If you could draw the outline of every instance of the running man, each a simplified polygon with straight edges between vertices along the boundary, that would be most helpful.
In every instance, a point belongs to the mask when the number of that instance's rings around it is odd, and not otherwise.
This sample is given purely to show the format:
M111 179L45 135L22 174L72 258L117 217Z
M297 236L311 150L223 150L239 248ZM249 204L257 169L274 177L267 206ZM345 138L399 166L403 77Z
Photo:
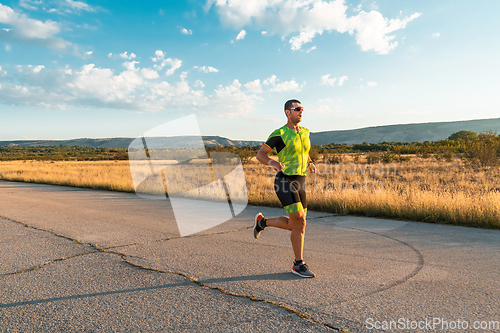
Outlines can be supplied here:
M316 169L309 156L310 145L309 130L298 125L302 118L303 108L299 100L288 100L284 107L288 123L272 133L257 154L257 158L261 163L273 167L277 172L275 179L274 189L288 216L266 219L261 212L255 216L254 237L259 238L261 232L267 227L274 227L291 231L290 237L295 259L292 269L292 273L307 278L315 277L303 260L303 248L306 222L307 204L305 186L307 167L311 166L311 172L315 173ZM275 147L277 151L279 161L269 158L268 154Z

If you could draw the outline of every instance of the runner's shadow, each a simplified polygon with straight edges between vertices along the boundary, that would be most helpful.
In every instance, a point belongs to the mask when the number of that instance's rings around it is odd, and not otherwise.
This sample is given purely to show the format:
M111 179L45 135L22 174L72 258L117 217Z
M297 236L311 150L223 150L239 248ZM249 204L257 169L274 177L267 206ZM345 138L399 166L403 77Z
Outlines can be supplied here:
M8 308L29 305L34 305L44 303L61 301L74 300L79 300L89 298L99 297L104 296L116 295L146 291L165 289L177 287L183 287L190 286L191 282L185 281L184 282L150 286L126 289L106 291L93 293L71 295L60 297L41 299L21 301L17 302L0 304L0 308Z
M205 283L219 283L223 282L244 281L266 281L264 280L271 281L292 281L302 279L304 279L289 272L280 272L282 273L277 273L254 275L240 276L220 278L206 279L200 280L200 282Z

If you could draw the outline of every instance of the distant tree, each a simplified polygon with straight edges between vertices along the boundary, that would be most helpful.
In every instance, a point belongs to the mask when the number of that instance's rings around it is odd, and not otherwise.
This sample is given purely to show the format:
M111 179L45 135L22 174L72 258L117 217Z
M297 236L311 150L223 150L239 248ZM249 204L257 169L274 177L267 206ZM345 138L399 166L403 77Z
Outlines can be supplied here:
M490 167L500 165L500 137L491 131L489 131L480 133L476 138L465 140L463 144L463 158L472 164L474 164L483 167Z
M473 131L462 130L451 134L448 138L448 140L472 140L476 138L477 138L478 134L477 133Z
M319 156L318 148L316 146L312 146L310 149L309 154L310 158L314 161L318 160Z
M243 164L248 164L250 161L256 154L253 150L246 148L242 148L237 151L236 154L240 157L242 165Z

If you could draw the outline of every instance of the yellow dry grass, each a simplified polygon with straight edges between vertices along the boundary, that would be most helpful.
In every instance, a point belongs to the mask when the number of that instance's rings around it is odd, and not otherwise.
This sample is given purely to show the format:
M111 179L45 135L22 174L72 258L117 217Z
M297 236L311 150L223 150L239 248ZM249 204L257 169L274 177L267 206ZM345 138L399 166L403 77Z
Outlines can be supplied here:
M38 183L98 189L128 192L134 192L134 188L129 168L128 161L2 161L0 164L0 179L14 181Z
M308 175L308 209L343 214L350 214L443 223L490 228L500 228L500 168L482 169L469 168L459 160L451 162L437 161L431 158L424 159L413 156L410 162L390 164L354 164L352 156L344 155L342 164L317 163L318 171L316 175ZM93 162L57 161L10 161L0 163L0 179L15 181L31 182L130 192L134 191L128 161L97 161ZM281 207L273 190L274 172L270 167L252 162L244 166L250 204Z
M474 169L464 165L459 159L452 162L439 162L432 158L424 159L413 156L410 162L389 164L378 164L354 163L352 156L344 155L342 164L317 163L318 171L316 175L308 175L307 188L308 209L347 215L350 214L443 223L490 228L500 228L500 169ZM280 206L273 190L274 172L265 166L254 164L246 167L246 172L249 200L252 204L261 205Z

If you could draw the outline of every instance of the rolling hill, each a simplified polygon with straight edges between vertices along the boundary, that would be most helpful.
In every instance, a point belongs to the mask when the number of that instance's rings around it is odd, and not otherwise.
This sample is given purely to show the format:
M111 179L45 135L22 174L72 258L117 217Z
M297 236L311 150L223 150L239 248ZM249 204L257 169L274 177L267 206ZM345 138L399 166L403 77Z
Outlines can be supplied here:
M317 145L336 143L354 144L366 142L370 143L391 142L414 142L435 141L446 139L450 135L461 130L468 130L478 132L492 130L500 134L500 118L488 119L448 122L422 123L369 127L350 130L338 130L319 132L312 132L310 137L312 144ZM80 139L64 140L30 140L0 141L0 146L51 146L58 145L101 147L110 148L127 148L134 138L111 138L103 139L81 138ZM233 145L239 147L248 145L253 146L262 144L262 141L231 140L220 136L204 136L203 139L206 146L216 146ZM179 141L184 140L180 136Z
M480 132L492 130L500 134L500 118L486 119L465 121L447 122L423 123L370 127L350 130L329 131L312 133L310 136L312 144L319 145L331 143L340 143L353 144L366 142L369 143L392 142L413 142L436 141L446 139L452 134L461 130L468 130L480 133Z

